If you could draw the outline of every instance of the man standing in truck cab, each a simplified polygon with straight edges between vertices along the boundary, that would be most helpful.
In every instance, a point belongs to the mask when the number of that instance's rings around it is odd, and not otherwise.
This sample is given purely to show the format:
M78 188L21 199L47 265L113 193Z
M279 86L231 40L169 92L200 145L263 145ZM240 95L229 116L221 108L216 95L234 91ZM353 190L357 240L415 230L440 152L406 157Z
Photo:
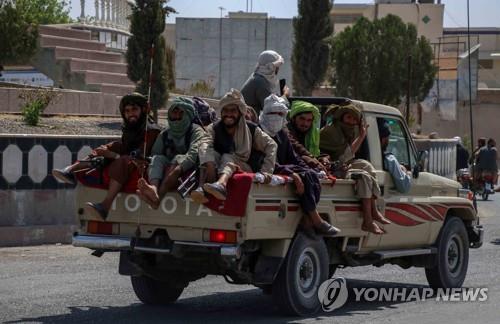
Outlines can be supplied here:
M192 99L180 97L173 101L167 112L168 116L168 125L159 135L154 144L151 152L152 156L152 160L148 169L148 173L150 184L144 179L139 179L137 194L154 209L158 208L161 200L166 193L177 189L180 177L188 172L193 170L198 164L198 152L199 146L207 135L202 127L194 123L195 115L195 110Z
M383 156L383 161L384 169L389 172L393 181L396 190L402 193L406 193L409 192L411 185L411 178L407 171L405 167L400 164L395 156L390 152L386 152L389 144L390 133L391 134L389 125L386 120L382 118L378 118L377 123L381 145L382 152Z
M361 200L363 215L363 221L361 230L375 234L383 234L386 232L375 221L384 224L392 223L384 217L377 208L376 200L381 194L380 188L377 182L375 170L371 163L362 159L355 159L355 155L360 149L366 137L368 125L363 121L361 111L350 101L344 104L331 107L326 114L327 119L331 119L327 125L320 130L320 148L323 153L330 154L330 161L338 161L343 164L348 168L347 177L356 181L355 189L358 196Z
M218 181L211 183L200 183L200 187L191 193L191 198L195 201L201 203L206 202L205 192L220 200L225 200L227 195L226 188L229 178L239 169L248 172L260 172L264 174L267 182L270 181L274 168L276 156L277 144L255 124L245 120L247 106L239 90L231 89L220 101L221 120L207 127L207 131L210 136L209 140L201 145L199 153L200 166L207 169L207 173L212 173L217 167L218 175Z

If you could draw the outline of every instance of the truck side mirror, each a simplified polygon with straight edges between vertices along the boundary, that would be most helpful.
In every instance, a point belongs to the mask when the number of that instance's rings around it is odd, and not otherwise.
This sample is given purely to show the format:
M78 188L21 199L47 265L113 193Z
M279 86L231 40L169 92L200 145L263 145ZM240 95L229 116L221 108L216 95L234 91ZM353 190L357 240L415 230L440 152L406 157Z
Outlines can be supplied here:
M419 151L418 156L418 160L416 165L414 166L413 171L413 176L414 178L418 178L420 172L424 171L427 169L428 155L428 151L424 150L425 151Z

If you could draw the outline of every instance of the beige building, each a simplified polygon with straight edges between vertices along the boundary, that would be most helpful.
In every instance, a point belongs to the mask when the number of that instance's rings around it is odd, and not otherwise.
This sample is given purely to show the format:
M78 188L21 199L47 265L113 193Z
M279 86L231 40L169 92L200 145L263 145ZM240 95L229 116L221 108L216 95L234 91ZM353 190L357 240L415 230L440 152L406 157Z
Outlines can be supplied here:
M500 88L500 28L484 27L477 28L471 28L470 31L471 48L479 44L479 63L478 67L479 81L478 88ZM441 53L445 49L452 51L456 49L460 52L465 52L467 39L467 28L445 28L443 32L443 40L449 43L455 42L455 45L452 44L442 45Z
M432 42L438 41L439 37L443 35L443 23L444 5L433 1L420 1L416 4L414 0L407 0L391 1L376 0L374 4L334 4L331 14L334 25L334 33L342 32L348 26L352 25L359 17L364 17L370 20L379 19L391 14L398 16L406 23L412 23L417 27L418 35L422 35L428 38Z

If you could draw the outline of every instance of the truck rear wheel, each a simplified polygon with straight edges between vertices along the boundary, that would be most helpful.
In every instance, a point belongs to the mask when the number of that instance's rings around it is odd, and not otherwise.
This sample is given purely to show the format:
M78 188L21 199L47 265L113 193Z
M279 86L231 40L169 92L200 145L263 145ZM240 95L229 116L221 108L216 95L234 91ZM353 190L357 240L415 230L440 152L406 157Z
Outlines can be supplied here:
M299 232L290 246L287 257L283 263L275 280L272 289L273 298L281 309L287 314L304 316L314 314L320 309L321 305L317 296L319 287L324 281L328 279L329 267L329 261L327 249L323 240L311 240Z
M451 217L444 225L439 236L437 248L436 265L432 268L426 268L425 271L429 285L433 288L457 288L461 287L465 279L468 267L469 251L469 242L466 230L462 220L456 217Z
M131 276L131 280L132 286L137 297L145 304L162 305L170 304L176 301L182 293L185 287L188 286L178 282L171 282L161 281L145 276Z

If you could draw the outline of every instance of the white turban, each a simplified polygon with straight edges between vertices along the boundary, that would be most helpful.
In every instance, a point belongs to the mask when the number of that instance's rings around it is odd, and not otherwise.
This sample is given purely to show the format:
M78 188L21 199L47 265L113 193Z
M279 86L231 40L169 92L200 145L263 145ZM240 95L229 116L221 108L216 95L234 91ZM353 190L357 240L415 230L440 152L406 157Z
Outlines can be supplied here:
M273 87L277 87L277 82L276 69L283 65L284 61L282 57L276 52L272 50L267 50L260 53L257 64L255 69L255 73L263 76L270 82Z

